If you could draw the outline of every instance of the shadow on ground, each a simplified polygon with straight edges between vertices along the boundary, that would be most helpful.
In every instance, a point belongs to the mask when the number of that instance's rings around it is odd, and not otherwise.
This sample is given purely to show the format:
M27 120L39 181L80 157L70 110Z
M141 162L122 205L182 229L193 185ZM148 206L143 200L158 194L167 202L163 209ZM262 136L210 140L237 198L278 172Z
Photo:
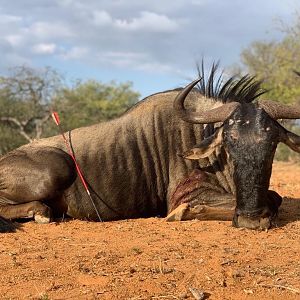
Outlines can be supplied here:
M3 219L5 218L0 217L0 231L1 233L14 232L18 229L22 226L17 223L13 222L9 220Z
M283 200L282 204L279 210L278 217L276 221L277 225L280 227L284 226L290 223L300 220L300 198L296 198L284 197Z

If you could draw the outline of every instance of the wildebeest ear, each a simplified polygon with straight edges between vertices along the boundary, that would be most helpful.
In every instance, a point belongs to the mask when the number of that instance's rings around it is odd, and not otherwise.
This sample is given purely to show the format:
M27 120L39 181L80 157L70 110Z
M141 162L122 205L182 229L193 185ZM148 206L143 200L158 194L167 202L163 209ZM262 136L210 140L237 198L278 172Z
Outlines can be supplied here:
M281 137L281 142L285 143L288 147L295 151L300 153L300 136L297 135L293 133L286 130L285 131Z
M186 159L196 160L202 158L208 157L216 148L218 146L222 143L222 139L223 127L217 129L215 133L211 136L205 139L199 144L195 146L191 149L187 151L182 156Z

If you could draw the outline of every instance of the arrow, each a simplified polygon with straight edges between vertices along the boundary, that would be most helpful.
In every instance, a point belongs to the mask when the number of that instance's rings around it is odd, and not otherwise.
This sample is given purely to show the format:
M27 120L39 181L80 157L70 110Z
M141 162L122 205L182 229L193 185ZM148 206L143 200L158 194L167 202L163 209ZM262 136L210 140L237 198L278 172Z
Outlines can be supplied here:
M79 165L75 157L71 147L68 140L67 139L63 130L62 129L60 122L60 119L58 113L55 111L54 110L51 114L52 117L55 123L58 127L68 151L70 155L74 162L76 169L77 172L89 198L97 214L99 221L102 222L99 212L92 198L86 181L83 175Z

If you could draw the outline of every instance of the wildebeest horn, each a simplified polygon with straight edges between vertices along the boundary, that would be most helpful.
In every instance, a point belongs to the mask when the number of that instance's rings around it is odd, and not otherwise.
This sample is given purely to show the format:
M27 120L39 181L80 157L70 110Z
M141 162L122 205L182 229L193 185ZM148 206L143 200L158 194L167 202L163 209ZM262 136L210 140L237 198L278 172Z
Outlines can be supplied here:
M182 119L188 122L193 123L205 124L210 123L222 122L226 120L239 104L238 102L231 102L210 110L201 112L195 112L186 110L184 106L184 102L186 97L196 84L202 80L201 78L194 81L188 85L181 91L179 93L175 99L174 104L174 108Z
M258 103L259 107L263 108L268 114L270 116L274 119L296 119L300 118L300 107L298 106L289 106L284 104L269 100L258 100Z
M281 132L280 141L284 143L294 151L300 153L300 136L289 131L282 127L281 128Z
M292 71L297 75L300 76L300 72L295 70Z

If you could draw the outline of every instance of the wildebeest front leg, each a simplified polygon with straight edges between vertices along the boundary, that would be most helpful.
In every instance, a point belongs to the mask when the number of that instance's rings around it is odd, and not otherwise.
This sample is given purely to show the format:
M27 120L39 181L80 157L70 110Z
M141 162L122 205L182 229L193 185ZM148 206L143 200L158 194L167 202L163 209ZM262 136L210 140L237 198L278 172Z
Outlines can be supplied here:
M49 207L42 203L38 201L31 201L33 202L23 203L24 204L10 205L0 206L0 216L4 217L6 219L31 218L35 218L33 219L38 223L49 223L51 219L51 210Z
M0 216L7 219L28 218L33 217L37 223L49 223L51 216L51 208L55 214L59 207L64 206L61 202L63 192L73 183L76 177L76 169L73 160L67 153L60 149L53 147L33 147L28 145L11 152L0 159ZM46 202L46 205L41 202Z
M170 212L166 218L167 221L200 219L198 220L232 220L234 213L236 202L234 195L226 193L222 188L217 186L209 181L206 173L200 170L195 170L184 180L180 182L170 199Z

